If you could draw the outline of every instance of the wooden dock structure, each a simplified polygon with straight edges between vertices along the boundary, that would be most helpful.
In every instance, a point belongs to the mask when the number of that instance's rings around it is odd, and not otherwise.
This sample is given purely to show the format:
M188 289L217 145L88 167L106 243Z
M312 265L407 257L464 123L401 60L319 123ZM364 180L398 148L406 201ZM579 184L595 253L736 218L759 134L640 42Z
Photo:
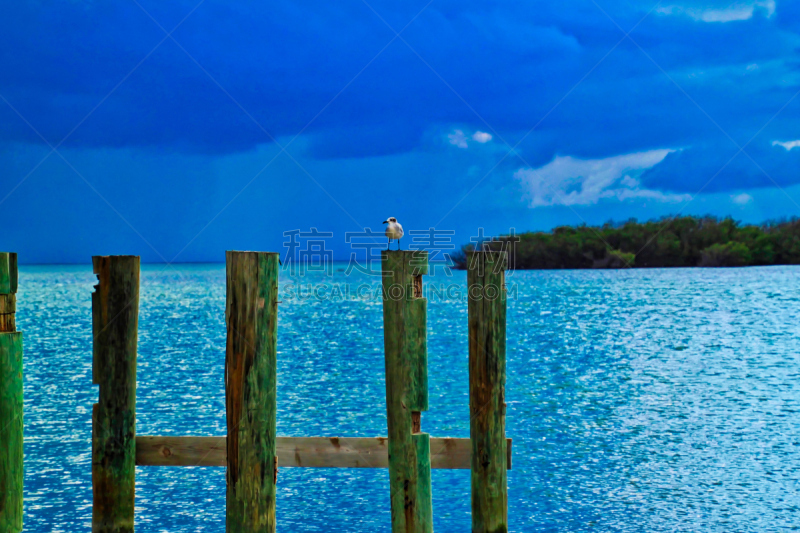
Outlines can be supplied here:
M390 477L391 525L392 533L432 533L433 527L431 468L471 469L472 533L507 533L507 493L506 472L511 466L511 440L505 438L505 254L501 252L473 252L468 274L469 298L470 439L436 438L422 431L422 412L428 410L427 341L427 302L423 295L422 277L429 271L426 251L386 251L382 253L384 334L388 436L372 438L334 437L281 437L276 434L277 400L277 341L279 257L277 253L228 251L226 255L227 293L225 375L227 435L204 437L135 435L136 354L139 294L139 258L134 256L93 257L98 283L92 297L94 344L93 382L100 386L100 401L94 406L92 440L93 532L129 533L134 531L135 466L223 466L227 468L226 532L275 532L276 488L279 467L330 468L388 468Z

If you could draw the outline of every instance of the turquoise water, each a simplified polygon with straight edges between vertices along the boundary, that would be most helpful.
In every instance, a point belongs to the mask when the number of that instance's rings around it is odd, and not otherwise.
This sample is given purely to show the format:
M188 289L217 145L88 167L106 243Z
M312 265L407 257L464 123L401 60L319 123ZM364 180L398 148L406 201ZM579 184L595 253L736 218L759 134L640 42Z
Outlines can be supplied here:
M508 329L507 435L514 439L513 469L509 473L510 531L797 531L800 518L800 267L768 267L718 270L694 269L615 271L516 272L507 279L517 298L509 300ZM89 531L91 519L91 407L98 394L91 382L91 294L95 278L87 267L21 267L17 322L25 334L25 532ZM224 435L224 265L164 266L143 267L140 305L137 426L138 434ZM282 296L279 326L279 433L283 435L373 436L386 434L381 301L345 299L324 291L325 300ZM386 470L283 468L279 474L277 511L280 531L389 531L388 474ZM136 526L138 532L224 531L225 481L224 468L138 468ZM469 437L466 301L431 297L428 310L430 410L423 414L423 429L435 436ZM435 529L440 532L469 532L469 471L433 471ZM335 271L333 278L306 277L313 287L347 282L375 287L379 281ZM433 276L430 283L465 285L463 271L451 278Z

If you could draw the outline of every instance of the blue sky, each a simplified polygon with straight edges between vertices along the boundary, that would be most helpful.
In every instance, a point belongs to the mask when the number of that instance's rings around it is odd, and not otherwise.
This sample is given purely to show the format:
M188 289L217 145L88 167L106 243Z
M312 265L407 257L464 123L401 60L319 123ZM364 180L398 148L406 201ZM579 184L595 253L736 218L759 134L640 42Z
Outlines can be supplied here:
M581 0L555 2L373 1L256 3L209 0L182 2L73 0L61 2L5 2L0 27L0 168L1 248L19 252L21 262L87 262L93 254L140 254L145 261L223 261L225 249L284 250L284 231L313 228L334 233L329 245L340 259L349 255L343 234L369 227L380 232L384 218L395 215L407 229L453 229L458 245L482 228L488 234L551 228L556 225L654 218L676 213L730 215L747 223L800 214L800 78L797 49L800 45L800 3L774 0L728 2Z

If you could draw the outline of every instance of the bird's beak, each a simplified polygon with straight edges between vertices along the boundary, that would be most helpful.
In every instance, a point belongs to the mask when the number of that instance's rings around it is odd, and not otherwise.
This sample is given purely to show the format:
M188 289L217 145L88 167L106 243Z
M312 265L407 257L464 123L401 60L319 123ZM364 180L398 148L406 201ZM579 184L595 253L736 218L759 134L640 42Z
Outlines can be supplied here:
M388 220L386 220L381 223L385 224L388 223Z

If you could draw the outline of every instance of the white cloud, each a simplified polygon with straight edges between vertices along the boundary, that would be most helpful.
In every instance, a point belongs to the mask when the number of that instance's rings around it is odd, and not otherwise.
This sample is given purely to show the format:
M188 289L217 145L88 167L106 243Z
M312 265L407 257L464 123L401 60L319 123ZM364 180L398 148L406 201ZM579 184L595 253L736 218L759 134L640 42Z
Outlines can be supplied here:
M460 148L464 149L468 148L468 142L470 139L481 144L484 144L492 140L493 136L488 133L480 131L475 131L471 136L460 129L455 129L452 133L448 134L449 143Z
M757 10L763 11L767 17L771 17L775 13L776 7L775 0L756 0L752 1L736 2L719 8L701 7L703 8L674 5L659 7L656 12L667 15L681 14L685 14L697 21L710 22L726 22L746 20L751 19Z
M741 193L737 195L731 195L732 202L738 205L745 205L749 203L753 200L752 196L746 193Z
M787 141L783 142L777 140L772 142L772 146L776 146L778 145L784 147L788 151L800 146L800 140Z
M488 133L479 131L477 131L472 135L472 139L480 143L485 143L491 140L492 139L492 135Z
M453 133L449 134L448 137L450 144L454 145L460 148L466 149L468 146L465 134L462 130L456 129Z
M611 198L622 200L645 198L663 202L682 202L692 198L687 194L673 194L642 188L638 179L644 171L658 164L674 149L659 149L610 157L601 159L587 160L566 156L558 156L551 162L537 169L520 169L513 175L523 186L525 198L531 207L554 205L588 205L595 204L602 199Z

